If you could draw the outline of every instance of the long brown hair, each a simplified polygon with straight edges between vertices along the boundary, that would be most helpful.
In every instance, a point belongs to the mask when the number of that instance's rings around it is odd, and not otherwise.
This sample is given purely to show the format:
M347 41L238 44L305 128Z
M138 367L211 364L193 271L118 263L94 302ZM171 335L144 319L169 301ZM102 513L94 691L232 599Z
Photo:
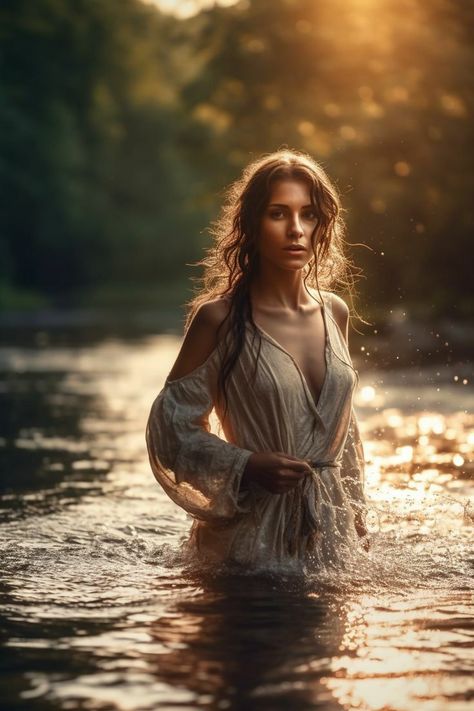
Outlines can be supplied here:
M319 290L343 289L352 295L354 280L353 265L344 253L345 229L339 195L322 166L304 152L288 149L283 149L263 156L252 162L244 169L242 175L227 188L220 216L211 226L210 231L215 241L207 251L206 257L195 264L204 267L201 287L187 305L186 331L198 308L205 302L220 297L227 297L230 308L218 331L228 319L228 338L224 339L224 353L217 386L227 407L226 383L244 345L246 322L254 326L254 334L259 335L253 319L249 288L258 270L259 257L257 247L262 216L270 198L273 182L284 179L298 179L308 184L312 202L318 214L318 220L311 237L313 257L305 268L304 284Z

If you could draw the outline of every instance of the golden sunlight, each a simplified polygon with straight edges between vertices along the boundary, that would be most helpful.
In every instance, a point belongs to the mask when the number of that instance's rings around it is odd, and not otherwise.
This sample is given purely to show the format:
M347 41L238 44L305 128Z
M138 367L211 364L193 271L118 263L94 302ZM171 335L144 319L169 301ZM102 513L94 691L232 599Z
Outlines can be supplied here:
M141 1L147 4L155 5L161 10L165 12L169 12L181 18L189 17L208 7L212 7L213 5L230 6L237 3L238 0L143 0Z

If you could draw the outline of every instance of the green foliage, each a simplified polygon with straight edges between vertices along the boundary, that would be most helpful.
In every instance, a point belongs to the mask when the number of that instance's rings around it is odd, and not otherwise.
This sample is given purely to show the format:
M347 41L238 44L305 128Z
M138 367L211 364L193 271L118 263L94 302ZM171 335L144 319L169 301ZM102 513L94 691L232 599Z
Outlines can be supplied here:
M17 285L57 296L94 283L156 280L179 268L189 255L187 236L195 227L196 214L191 211L187 185L194 179L177 149L177 132L182 121L163 46L163 38L176 23L137 2L105 0L97 3L56 0L39 0L35 3L17 2L2 9L2 99L0 176L4 201L1 244L3 277Z
M472 312L470 263L467 258L474 217L472 203L473 173L468 169L474 141L472 125L474 68L472 42L474 14L469 3L443 0L387 0L360 4L337 0L315 3L311 0L253 0L248 7L245 3L207 13L207 24L201 33L201 52L207 47L208 61L183 93L189 111L214 131L212 169L227 152L227 172L222 164L211 179L216 184L231 177L250 156L285 144L306 150L322 162L339 184L347 214L349 241L365 243L370 249L353 250L355 259L364 269L367 279L359 285L365 302L423 302L428 309Z
M253 156L285 145L309 151L338 182L346 210L349 242L364 242L370 249L352 249L367 278L359 284L364 303L417 304L443 312L472 313L469 249L474 217L471 197L474 186L469 163L473 147L473 10L464 0L386 0L351 4L342 0L254 0L223 8L217 6L181 21L137 0L35 0L6 0L0 10L0 178L2 198L0 245L0 280L3 293L36 291L56 301L85 288L92 293L141 284L145 295L155 286L186 278L186 265L202 256L205 226L216 214L225 186Z

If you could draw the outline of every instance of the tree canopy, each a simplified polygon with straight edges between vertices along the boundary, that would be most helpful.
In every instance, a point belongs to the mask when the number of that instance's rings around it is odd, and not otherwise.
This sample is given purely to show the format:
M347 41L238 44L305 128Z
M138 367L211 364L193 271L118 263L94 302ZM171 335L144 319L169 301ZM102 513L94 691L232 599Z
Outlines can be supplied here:
M473 146L473 8L467 0L390 0L355 2L340 0L243 0L230 7L215 7L181 20L137 0L35 0L5 0L0 11L1 52L0 167L1 195L0 284L8 288L35 291L54 300L100 284L124 286L167 283L184 278L189 263L201 257L209 239L205 227L217 214L225 184L236 178L249 159L282 146L306 150L323 164L341 191L350 242L366 244L370 249L352 248L353 256L367 276L359 285L363 301L392 304L400 301L445 313L472 314L469 248L474 218L471 157Z

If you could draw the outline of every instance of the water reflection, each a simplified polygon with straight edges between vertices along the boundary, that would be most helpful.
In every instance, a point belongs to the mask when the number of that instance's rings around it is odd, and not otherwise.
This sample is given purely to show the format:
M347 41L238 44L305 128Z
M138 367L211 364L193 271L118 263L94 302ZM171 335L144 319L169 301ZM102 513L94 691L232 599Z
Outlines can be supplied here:
M402 597L391 596L381 591L378 596L360 596L348 614L347 631L341 646L342 654L331 662L331 674L323 681L345 709L362 708L371 710L424 708L429 709L449 709L454 702L456 708L467 708L473 694L472 676L474 669L472 608L470 595L448 589L438 593L425 589L406 592ZM344 654L344 650L358 650L355 655Z
M316 591L302 581L278 580L261 577L238 577L227 576L209 581L196 581L200 593L173 602L162 616L151 625L150 633L167 651L156 658L156 678L172 687L181 686L191 691L200 708L254 709L271 708L293 709L311 708L316 704L331 703L330 708L340 708L320 680L331 668L331 657L337 655L345 630L344 606L329 590Z
M101 494L104 481L113 468L125 463L133 465L142 443L142 431L137 438L139 445L132 451L130 425L127 414L127 401L133 384L130 377L125 379L125 393L121 392L120 384L114 381L118 373L123 374L120 358L122 347L107 343L99 348L58 349L54 350L43 349L4 348L0 352L0 462L2 473L0 481L1 508L6 519L24 517L41 511L46 514L75 503L81 496ZM125 443L118 447L120 436Z

